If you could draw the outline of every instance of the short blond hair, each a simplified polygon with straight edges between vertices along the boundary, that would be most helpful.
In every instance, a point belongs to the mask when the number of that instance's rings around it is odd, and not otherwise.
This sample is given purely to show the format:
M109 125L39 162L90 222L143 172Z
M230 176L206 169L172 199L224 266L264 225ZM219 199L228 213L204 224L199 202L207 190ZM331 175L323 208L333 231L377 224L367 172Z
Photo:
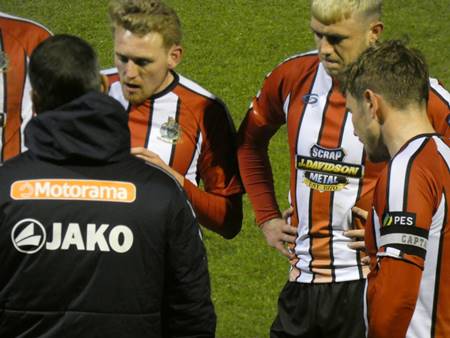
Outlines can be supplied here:
M356 13L376 19L380 19L382 11L382 0L311 0L311 12L313 17L325 24L332 24L344 20L349 19L352 15Z
M178 16L174 10L161 1L157 0L111 0L109 4L109 14L113 27L113 29L118 26L130 31L135 34L140 35L145 35L152 32L156 32L162 35L165 48L169 48L174 45L180 45L182 37L181 27L181 23Z

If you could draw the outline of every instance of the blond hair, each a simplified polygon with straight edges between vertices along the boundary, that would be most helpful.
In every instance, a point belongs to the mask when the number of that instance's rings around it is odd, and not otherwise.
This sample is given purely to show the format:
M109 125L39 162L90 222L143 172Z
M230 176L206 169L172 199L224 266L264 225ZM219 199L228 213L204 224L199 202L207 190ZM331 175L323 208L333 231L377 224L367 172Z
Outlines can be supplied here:
M364 16L376 19L380 19L382 10L382 0L311 0L311 8L312 16L324 24L332 24L349 18L356 13L364 15Z
M350 94L354 97L359 100L363 97L364 92L369 89L383 96L385 100L395 107L401 109L406 107L413 102L417 104L423 105L427 103L429 94L429 77L428 68L422 54L419 50L408 48L403 41L396 40L392 40L381 43L369 48L361 54L357 61L347 69L346 79L342 89Z
M161 1L157 0L111 0L109 4L109 14L113 27L113 29L118 26L130 31L135 34L142 36L152 32L156 32L162 35L165 48L169 48L174 45L180 45L182 37L181 24L179 18L174 10Z

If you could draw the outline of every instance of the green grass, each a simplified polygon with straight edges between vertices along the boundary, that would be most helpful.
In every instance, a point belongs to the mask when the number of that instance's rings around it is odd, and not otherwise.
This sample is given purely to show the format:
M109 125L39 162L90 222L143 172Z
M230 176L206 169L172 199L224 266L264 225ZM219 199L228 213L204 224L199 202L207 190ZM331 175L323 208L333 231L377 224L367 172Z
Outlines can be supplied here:
M177 10L183 23L185 55L177 71L199 83L223 99L228 105L237 127L243 118L252 97L258 90L266 73L284 59L295 53L313 48L313 40L309 28L309 1L303 0L169 0L170 4ZM208 249L214 301L218 316L218 326L217 337L230 338L267 337L269 328L276 311L277 296L287 277L288 265L284 258L266 245L262 235L255 225L254 215L246 198L243 231L233 241L226 241L205 230L205 241ZM450 84L450 19L450 0L387 0L385 4L385 38L401 38L409 35L412 45L423 51L430 65L431 73L445 83ZM93 44L98 51L103 68L112 67L112 40L106 13L107 0L76 1L69 0L1 0L0 10L40 21L56 33L69 33L79 35ZM271 143L271 155L276 182L278 199L282 208L287 207L288 169L286 131L283 127Z

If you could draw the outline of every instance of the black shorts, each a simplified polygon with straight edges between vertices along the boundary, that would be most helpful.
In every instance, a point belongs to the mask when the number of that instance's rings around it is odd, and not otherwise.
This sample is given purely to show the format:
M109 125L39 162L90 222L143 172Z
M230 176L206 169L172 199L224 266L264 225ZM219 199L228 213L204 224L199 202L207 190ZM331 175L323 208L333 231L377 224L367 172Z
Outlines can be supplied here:
M364 292L365 280L358 280L349 282L314 284L288 282L283 289L278 299L278 314L271 328L270 337L275 338L365 338L365 331L363 298Z

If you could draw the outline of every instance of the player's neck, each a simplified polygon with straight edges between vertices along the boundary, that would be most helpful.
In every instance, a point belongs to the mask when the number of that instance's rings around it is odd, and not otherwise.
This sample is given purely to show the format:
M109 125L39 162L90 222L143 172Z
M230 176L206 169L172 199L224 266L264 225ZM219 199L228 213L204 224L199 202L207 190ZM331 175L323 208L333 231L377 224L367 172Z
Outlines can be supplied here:
M391 157L393 157L406 143L417 135L435 133L435 132L429 120L425 109L410 109L406 110L402 110L392 111L387 117L383 124L382 129L383 140L389 151Z
M169 70L166 75L166 76L162 82L153 95L159 94L165 90L171 85L175 78L171 71Z

